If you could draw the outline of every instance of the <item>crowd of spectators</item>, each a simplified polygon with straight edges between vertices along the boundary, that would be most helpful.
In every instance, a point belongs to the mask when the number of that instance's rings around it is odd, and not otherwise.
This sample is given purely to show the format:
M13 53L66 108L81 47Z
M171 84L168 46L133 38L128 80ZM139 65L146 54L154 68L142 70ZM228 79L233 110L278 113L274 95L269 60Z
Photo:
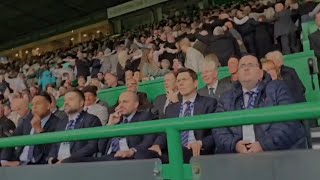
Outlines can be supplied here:
M75 45L23 61L9 62L2 71L0 77L0 131L0 137L36 134L40 133L78 129L100 126L110 126L118 124L168 118L189 116L295 103L305 101L305 88L294 69L284 66L284 55L302 51L300 39L301 23L315 18L320 27L319 5L311 0L299 4L294 0L288 0L284 2L260 1L250 1L244 4L234 4L228 7L221 7L214 9L198 10L188 14L181 13L157 23L124 33L117 37L96 39ZM3 149L1 153L1 166L15 166L29 164L55 164L73 162L105 161L109 160L159 158L164 162L168 162L166 137L162 134L59 143L52 145L40 145ZM191 156L218 153L255 153L264 151L306 148L306 130L302 122L292 122L259 125L259 126L250 125L209 130L183 131L181 137L185 163L190 161ZM156 98L154 102L149 101L146 93L139 92L139 82L157 79L164 76L164 87L167 93ZM121 94L118 103L113 107L109 107L107 99L99 99L97 94L105 89L113 88L125 85L128 91ZM219 67L228 66L231 76L220 80L218 79ZM207 85L198 90L198 73L202 74L203 82ZM58 108L55 101L64 96L64 106ZM317 50L319 39L310 46Z

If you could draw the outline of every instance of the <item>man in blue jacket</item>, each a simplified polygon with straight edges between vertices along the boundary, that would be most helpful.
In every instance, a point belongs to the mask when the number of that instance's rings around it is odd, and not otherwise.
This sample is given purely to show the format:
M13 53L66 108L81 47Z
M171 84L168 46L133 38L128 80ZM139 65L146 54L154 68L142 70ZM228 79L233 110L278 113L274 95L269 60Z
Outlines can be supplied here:
M294 149L306 148L306 133L303 124L299 121L294 122L278 123L255 125L246 125L235 127L213 129L213 136L215 140L217 153L256 153L266 151ZM262 71L261 64L255 56L248 55L241 58L239 62L239 69L238 73L239 77L239 83L235 84L233 89L225 94L220 98L216 112L223 112L240 110L272 106L282 105L294 103L295 101L286 85L283 81L271 81L271 78Z

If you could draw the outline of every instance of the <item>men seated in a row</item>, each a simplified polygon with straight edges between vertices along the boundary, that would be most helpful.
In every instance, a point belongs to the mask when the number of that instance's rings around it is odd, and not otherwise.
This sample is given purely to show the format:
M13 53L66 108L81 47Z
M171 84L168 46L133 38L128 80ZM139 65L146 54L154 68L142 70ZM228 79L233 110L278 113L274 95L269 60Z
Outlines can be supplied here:
M198 84L197 75L192 69L180 69L177 74L176 87L182 98L175 99L170 102L171 97L166 96L169 101L167 107L159 108L159 110L165 110L164 117L169 118L191 116L221 112L249 109L268 106L273 106L294 103L295 101L284 81L272 81L269 75L262 70L260 62L253 56L248 55L239 60L238 73L239 82L235 83L231 90L221 96L218 104L216 99L202 96L197 93ZM17 166L21 164L35 164L52 163L84 162L129 159L161 158L164 162L168 162L166 137L163 133L158 135L146 135L98 140L67 142L58 143L54 145L38 145L19 148L15 152L12 148L4 150L2 154L2 166ZM258 125L245 125L241 127L221 128L211 130L193 130L181 132L181 145L183 149L185 162L189 162L191 157L212 153L253 153L274 150L305 148L306 134L302 122L289 122ZM100 120L95 116L83 111L85 100L83 93L77 89L67 93L65 97L65 110L69 119L60 120L51 114L50 107L51 99L48 94L43 93L33 99L32 114L26 117L13 135L25 135L48 132L69 130L101 126ZM120 96L116 112L110 115L108 126L151 120L153 115L144 111L139 113L139 99L136 92L128 91ZM92 157L98 152L102 153L102 157ZM166 88L175 89L173 83Z

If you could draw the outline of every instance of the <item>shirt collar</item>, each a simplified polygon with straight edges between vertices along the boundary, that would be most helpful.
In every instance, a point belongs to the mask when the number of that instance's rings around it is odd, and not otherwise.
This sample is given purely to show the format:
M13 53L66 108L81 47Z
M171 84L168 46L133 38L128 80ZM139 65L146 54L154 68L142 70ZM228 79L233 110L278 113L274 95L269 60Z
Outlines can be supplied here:
M242 86L243 94L244 94L250 91L252 91L256 93L258 91L258 87L256 85L256 87L250 90L248 90L243 87Z
M215 88L213 89L216 90L218 85L218 80L212 85L214 86L207 86L208 90L211 88Z
M51 113L45 117L41 119L41 126L43 129L45 125L51 116Z
M72 120L76 120L76 119L80 114L80 112L78 112L74 114L68 115L68 119L69 121Z
M133 113L128 116L129 117L124 116L123 119L127 119L128 122L132 122L131 121L136 112Z
M192 97L189 101L189 102L194 103L197 96L197 92L194 96L195 97ZM182 103L184 104L188 101L186 100L185 100L184 96L183 99Z

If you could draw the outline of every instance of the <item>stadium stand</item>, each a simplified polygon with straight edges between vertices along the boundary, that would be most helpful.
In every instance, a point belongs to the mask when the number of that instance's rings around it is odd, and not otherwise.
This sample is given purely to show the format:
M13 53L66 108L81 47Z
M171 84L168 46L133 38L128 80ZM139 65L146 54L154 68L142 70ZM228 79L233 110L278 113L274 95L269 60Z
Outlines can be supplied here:
M319 4L311 0L299 3L293 0L281 1L253 1L243 2L215 1L219 5L204 7L211 3L202 1L184 10L177 10L159 22L141 26L136 29L125 31L118 36L104 36L91 40L19 61L8 60L0 70L0 147L1 159L0 177L5 180L10 179L33 178L36 173L45 179L81 179L108 177L115 179L171 179L175 180L192 179L280 179L284 180L299 179L316 179L319 164L316 160L318 153L319 130L317 121L320 116L320 76L318 51L320 19Z

